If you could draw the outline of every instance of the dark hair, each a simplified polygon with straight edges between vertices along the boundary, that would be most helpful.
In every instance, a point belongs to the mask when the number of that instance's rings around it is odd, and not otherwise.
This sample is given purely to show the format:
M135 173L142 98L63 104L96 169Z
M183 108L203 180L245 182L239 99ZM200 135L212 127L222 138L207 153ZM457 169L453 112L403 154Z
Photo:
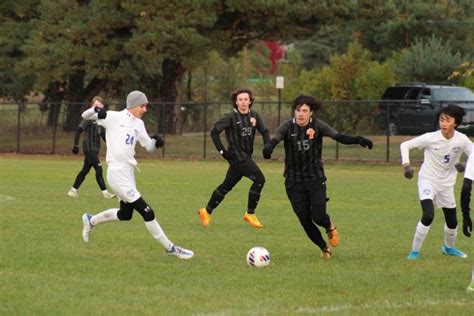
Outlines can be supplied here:
M444 114L454 118L456 126L459 126L463 119L463 117L466 113L464 109L459 106L453 104L449 104L449 105L440 109L437 115L439 121L440 114Z
M316 100L314 97L310 96L302 95L298 95L293 102L293 103L292 107L294 111L302 105L305 104L309 107L311 111L315 112L319 110L320 109L322 105L320 101Z
M231 98L233 105L234 108L237 108L236 102L237 100L237 96L242 93L246 93L249 95L250 101L249 108L253 105L254 99L251 90L244 88L243 89L239 89L235 91L231 94Z

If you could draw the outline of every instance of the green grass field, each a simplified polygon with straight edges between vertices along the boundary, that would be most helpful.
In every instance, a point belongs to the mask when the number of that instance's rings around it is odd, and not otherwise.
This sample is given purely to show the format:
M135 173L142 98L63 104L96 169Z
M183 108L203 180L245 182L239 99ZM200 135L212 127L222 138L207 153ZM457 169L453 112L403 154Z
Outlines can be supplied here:
M105 224L92 231L90 244L83 243L81 236L81 215L86 211L94 213L118 205L117 201L103 199L91 172L81 188L79 199L71 199L66 194L82 164L80 157L0 156L0 315L150 314L167 315L223 315L362 314L366 315L401 314L473 315L474 295L464 291L470 280L474 241L463 236L459 230L457 246L470 256L466 260L441 255L444 219L440 211L436 212L435 220L422 250L422 259L416 262L406 261L416 223L421 213L417 198L416 179L405 180L398 165L371 165L327 164L326 169L329 200L328 209L340 232L341 242L330 260L321 260L318 249L307 238L292 211L283 187L282 162L260 162L267 180L257 212L265 227L260 230L253 229L242 220L250 181L246 179L240 182L214 213L211 225L207 228L202 227L197 215L197 208L205 205L212 191L224 177L227 163L220 161L187 161L144 159L140 163L141 172L136 173L138 189L154 209L158 219L170 239L178 244L195 250L195 257L187 262L167 256L145 229L141 216L136 212L131 222ZM255 245L265 246L273 256L269 268L259 269L248 267L244 258L248 250Z

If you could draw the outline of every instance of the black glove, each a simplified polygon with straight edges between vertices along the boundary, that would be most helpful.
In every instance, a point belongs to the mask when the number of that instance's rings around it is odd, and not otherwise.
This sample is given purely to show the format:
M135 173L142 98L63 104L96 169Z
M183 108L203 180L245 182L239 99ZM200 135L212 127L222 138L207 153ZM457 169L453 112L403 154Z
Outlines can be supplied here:
M271 156L273 151L273 147L271 143L266 143L268 144L265 144L262 150L263 158L266 159L271 159Z
M409 179L413 178L414 174L414 171L410 165L408 165L404 167L404 174L405 178Z
M79 146L75 145L74 146L72 150L72 153L77 155L79 152Z
M222 155L224 159L229 160L233 158L233 157L232 153L225 149L224 149L220 151L221 156Z
M164 141L159 135L155 134L149 137L156 140L155 146L156 148L160 148L160 147L164 146Z
M98 106L94 107L94 111L98 114L98 118L101 119L105 119L107 114L106 115L106 110L104 108L96 107Z
M461 173L465 171L466 164L461 162L459 162L454 165L457 171Z
M368 147L369 150L372 149L373 145L372 141L366 138L361 136L357 136L357 140L359 145L363 147Z
M465 236L470 237L472 232L472 221L469 212L463 212L463 232Z

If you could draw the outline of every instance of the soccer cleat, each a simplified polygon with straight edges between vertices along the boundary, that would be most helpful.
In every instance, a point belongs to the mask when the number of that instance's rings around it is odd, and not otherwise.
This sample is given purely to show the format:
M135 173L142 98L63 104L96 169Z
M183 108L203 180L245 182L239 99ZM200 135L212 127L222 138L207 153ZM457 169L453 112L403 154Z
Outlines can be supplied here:
M326 259L330 259L331 257L331 249L328 247L326 248L325 249L321 251L320 256L321 258Z
M263 226L263 225L258 219L256 216L256 214L250 214L246 212L243 217L243 219L247 222L252 226L256 228L262 228Z
M444 244L441 248L443 254L458 257L463 258L467 258L467 255L461 251L454 247L449 247L445 245Z
M102 191L103 197L109 199L114 198L115 196L115 194L111 193L106 190L104 191Z
M407 259L410 260L416 260L420 258L420 252L418 251L412 251L408 254Z
M166 250L167 254L175 256L179 258L180 259L186 260L192 258L194 255L193 251L182 248L175 245L173 245L170 250Z
M67 195L73 198L77 198L79 197L77 189L73 188L71 188L67 193Z
M211 219L211 214L208 213L206 209L207 208L199 208L198 210L198 214L203 226L207 227L210 223Z
M337 227L332 224L331 223L331 227L328 231L327 229L328 240L329 238L329 244L332 246L330 247L334 247L338 246L339 242L339 236L338 232L336 228Z
M89 240L89 235L91 231L94 227L91 223L90 221L93 215L86 213L82 216L83 225L83 229L82 234L84 242L88 242Z
M469 292L474 292L474 282L473 282L467 287L466 291Z

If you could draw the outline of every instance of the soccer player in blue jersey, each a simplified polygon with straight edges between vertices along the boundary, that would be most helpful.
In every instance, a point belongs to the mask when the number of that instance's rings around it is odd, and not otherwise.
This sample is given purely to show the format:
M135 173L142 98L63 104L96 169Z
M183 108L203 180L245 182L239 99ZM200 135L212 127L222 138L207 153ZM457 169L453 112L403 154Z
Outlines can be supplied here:
M473 145L467 136L454 129L462 122L465 111L457 105L449 105L438 112L440 130L427 133L404 142L400 146L404 176L409 179L413 178L414 172L410 164L409 153L410 149L417 148L424 148L424 156L423 163L418 174L418 191L422 212L421 220L417 223L411 249L407 257L408 260L416 260L420 258L420 251L434 218L435 206L442 208L445 219L444 232L445 238L441 250L443 254L463 258L467 258L466 254L454 247L457 236L457 228L456 205L454 193L454 187L457 175L455 166L458 162L463 152L469 157Z
M82 115L83 119L96 120L98 124L105 127L107 143L106 161L108 166L107 173L107 180L112 190L116 193L120 200L119 208L111 208L94 215L87 213L82 215L83 227L82 235L84 242L88 242L92 230L99 225L109 222L118 221L127 221L131 220L135 209L142 216L146 228L155 240L159 242L168 254L175 256L181 259L191 259L194 255L193 251L178 246L170 241L156 219L154 211L150 205L146 202L136 187L135 170L138 163L135 157L135 147L138 142L147 151L152 152L164 144L163 139L157 135L149 136L146 130L142 117L147 111L148 99L142 91L133 91L128 94L125 109L121 111L106 111L97 107L85 111Z

